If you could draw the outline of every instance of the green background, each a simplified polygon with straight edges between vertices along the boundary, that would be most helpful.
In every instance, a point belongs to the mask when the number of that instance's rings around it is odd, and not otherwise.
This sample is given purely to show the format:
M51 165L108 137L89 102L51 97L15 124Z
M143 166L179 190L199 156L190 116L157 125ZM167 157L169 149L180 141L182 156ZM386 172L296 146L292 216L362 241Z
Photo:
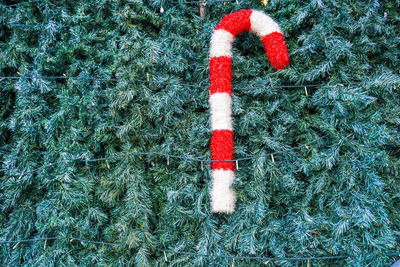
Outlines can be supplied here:
M256 0L208 3L204 19L200 18L198 4L166 1L44 1L3 1L0 6L0 263L9 266L230 266L259 266L269 258L345 256L339 259L309 260L310 266L387 266L399 258L383 254L400 251L400 192L399 177L400 155L400 60L400 1L270 1L266 7ZM281 27L289 50L290 67L275 72L267 60L261 41L254 34L242 33L233 44L233 120L235 132L235 158L254 157L239 161L234 187L238 195L236 211L231 215L210 213L210 143L208 50L211 33L223 16L237 10L249 8L261 10L270 15ZM307 260L287 260L269 261L268 266L307 266ZM203 256L170 252L173 250L208 255ZM259 258L235 259L226 256ZM11 241L30 239L20 243Z

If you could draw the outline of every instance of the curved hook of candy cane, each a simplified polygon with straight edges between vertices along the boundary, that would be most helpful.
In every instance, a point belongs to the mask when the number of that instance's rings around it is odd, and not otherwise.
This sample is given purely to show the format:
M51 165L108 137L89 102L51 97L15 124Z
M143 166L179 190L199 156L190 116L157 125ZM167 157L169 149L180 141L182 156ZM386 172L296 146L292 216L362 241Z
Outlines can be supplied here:
M225 16L214 30L211 38L211 42L209 54L210 58L210 96L209 101L211 117L211 126L213 131L210 148L211 148L212 168L211 174L212 178L212 183L210 192L211 198L211 211L215 213L233 213L235 209L236 197L234 189L230 187L234 180L234 171L235 167L234 156L233 128L231 115L232 111L232 88L231 79L232 73L231 69L232 45L236 36L242 32L246 31L255 33L263 42L267 56L274 69L276 70L284 68L289 65L289 57L284 37L278 24L263 12L249 9L250 10L241 10Z

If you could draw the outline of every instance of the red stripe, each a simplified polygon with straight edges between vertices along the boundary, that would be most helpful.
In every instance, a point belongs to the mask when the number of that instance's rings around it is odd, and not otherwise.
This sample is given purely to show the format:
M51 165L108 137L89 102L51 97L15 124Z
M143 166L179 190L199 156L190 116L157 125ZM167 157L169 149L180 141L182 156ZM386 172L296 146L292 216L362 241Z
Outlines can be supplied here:
M285 43L283 34L278 32L274 32L267 35L266 35L261 39L264 45L266 53L268 58L275 70L282 69L289 65L289 57L287 48L286 43Z
M233 131L227 130L214 130L211 139L211 154L212 160L234 160L234 148ZM235 165L233 161L226 162L212 162L212 170L219 169L230 170L234 171Z
M252 9L242 10L226 15L220 22L214 30L223 29L231 33L234 37L244 31L249 31L251 26L250 17L252 12Z
M231 58L227 56L222 56L218 57L211 57L209 66L210 70L210 94L219 93L227 93L232 96L232 86L231 82L232 74L231 68L232 62Z

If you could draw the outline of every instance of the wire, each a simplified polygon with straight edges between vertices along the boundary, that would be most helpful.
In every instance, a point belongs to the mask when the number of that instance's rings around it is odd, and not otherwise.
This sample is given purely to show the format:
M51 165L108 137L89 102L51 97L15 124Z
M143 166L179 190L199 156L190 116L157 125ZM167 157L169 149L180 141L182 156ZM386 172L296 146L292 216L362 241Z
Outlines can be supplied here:
M264 261L293 261L314 260L323 260L334 259L347 258L352 256L350 255L327 256L315 257L289 257L275 258L277 257L272 258L255 256L229 256L221 255L205 254L201 254L183 251L167 250L164 249L163 251L171 252L175 254L182 254L198 256L202 256L216 258L221 258L242 259L258 259ZM379 255L392 256L400 256L400 250L399 252L379 253ZM157 250L161 250L163 249L159 249Z
M271 156L285 152L295 150L301 148L323 139L328 135L323 135L323 136L313 140L313 141L307 143L299 146L278 151L271 153L265 154L262 156L257 156L245 157L232 160L216 160L196 158L191 157L179 156L166 153L156 152L141 152L131 151L124 153L120 155L115 155L108 157L99 158L91 159L67 159L52 163L48 163L37 168L32 170L21 173L16 174L12 174L9 176L23 176L27 174L32 173L49 166L53 166L58 164L64 162L79 160L85 162L93 162L97 161L118 159L132 155L147 155L151 156L156 155L168 157L175 158L183 159L187 161L208 162L236 162L240 161L260 158L264 157ZM350 134L344 138L349 138L352 134ZM7 169L0 169L0 171L7 171Z
M44 237L42 238L27 239L17 240L2 240L1 239L0 244L15 243L20 243L33 242L51 240L61 240L65 238L55 237ZM86 240L74 237L70 238L69 237L69 242L76 240L83 242L98 244L107 245L118 245L118 243L103 242L101 241Z
M190 4L194 4L201 3L210 4L224 2L232 2L232 3L236 1L237 0L214 0L210 1L180 1L168 2L171 3L175 3ZM30 3L39 2L43 0L31 0L33 1L28 1L17 3L16 4L4 5L6 7L13 7L21 5L26 3ZM166 4L168 4L167 2Z
M105 81L118 81L118 79L108 78L109 79L103 78L94 77L92 76L84 77L74 76L76 77L66 76L44 76L36 75L34 76L14 76L0 77L0 81L4 79L19 79L24 78L31 79L35 78L54 79L67 79L71 78L82 79L92 80Z
M313 260L337 259L350 257L348 256L341 255L337 256L332 256L310 257L291 257L275 258L277 257L272 258L255 256L229 256L223 255L205 254L201 254L189 252L182 251L168 250L164 249L163 251L170 252L177 254L183 254L197 256L201 256L215 258L213 257L220 258L241 259L258 259L264 261L284 261L282 260L291 261Z
M325 86L330 87L335 87L339 86L344 88L345 84L330 85L318 84L314 84L292 85L274 85L270 83L268 86L272 88L305 88L306 96L308 96L307 87L311 88L312 87L321 87ZM64 79L73 78L90 80L105 81L119 81L119 79L115 79L111 78L107 79L94 77L90 76L86 77L82 77L60 76L22 76L25 78L39 78L60 79ZM346 92L341 89L334 89L342 95L347 95L360 97L363 92L358 93ZM191 84L179 83L180 86L191 87L195 88L200 87L199 85ZM14 76L9 76L7 77L0 77L0 82L4 79L19 79L22 77ZM135 82L144 83L151 83L147 80L134 80ZM351 82L345 85L353 85L361 84L361 82L357 83ZM395 82L380 82L383 84L395 84ZM375 97L365 96L366 97L375 99ZM254 87L259 89L259 86Z
M71 242L75 240L77 240L83 242L98 244L107 245L120 245L117 243L104 242L100 241L86 240L78 238L73 237L73 238L70 239L70 243Z
M0 244L12 243L16 243L20 242L21 243L28 242L32 242L48 240L55 240L60 238L54 237L46 237L44 238L27 239L19 240L2 240L1 239Z
M235 0L217 0L209 1L203 0L205 1L180 1L168 2L170 3L187 4L209 4L225 2L233 3L237 1ZM168 4L167 2L166 4Z
M105 160L109 160L116 159L124 157L124 155L119 155L121 156L113 156L105 158L89 159L78 159L80 158L72 159L64 159L60 161L52 163L46 163L40 167L37 168L32 170L21 173L16 174L12 174L12 176L23 176L30 173L33 173L46 167L50 166L54 166L63 162L74 161L78 160L86 162L98 161ZM0 169L0 171L7 171L7 169Z
M30 1L26 1L14 4L6 5L3 6L7 7L12 7L21 5L27 3L32 3L41 1L43 0L34 0Z
M201 254L192 252L180 251L166 249L156 248L157 250L165 252L169 252L175 254L181 254L188 255L205 257L214 258L219 258L242 259L256 259L264 261L293 261L316 260L320 260L339 259L351 257L352 255L323 256L319 257L284 257L280 258L276 257L270 258L272 257L248 256L231 256L223 255L205 254ZM29 239L15 240L0 240L0 244L19 243L34 242L50 240L64 240L67 238L55 237L44 237L42 238ZM74 237L70 237L72 238L68 238L70 243L75 240L83 242L96 244L103 245L111 245L109 246L122 245L117 242L106 242L82 239ZM400 256L400 251L396 252L380 253L377 255L394 256Z
M6 76L0 77L0 81L4 79L19 79L24 78L31 79L35 78L54 79L67 79L71 78L84 79L90 80L107 81L119 81L119 79L114 79L110 78L108 79L93 77L95 76L82 77L74 76L76 77L70 76L42 76L36 75L38 76ZM306 85L297 85L273 86L275 88L297 88L302 87L300 88L309 87L317 87L322 85L320 84L308 84ZM198 87L198 85L189 84L185 84L179 83L179 85L186 86L194 87ZM148 83L151 81L145 80L135 80L135 82Z
M35 78L52 79L76 79L104 81L118 81L121 79L109 78L102 78L91 76L84 77L74 76L45 76L35 75L33 76L0 76L0 81L7 79L19 79L24 78L31 79ZM334 87L338 86L343 87L346 85L350 86L351 85L355 85L362 84L362 82L349 82L351 83L343 84L332 85L326 84L313 84L291 85L277 85L269 84L270 87L275 88L296 88L317 87L330 86ZM199 87L199 85L182 83L179 83L180 86L195 87ZM152 83L148 80L134 80L134 82L145 83ZM359 96L359 94L355 94L353 93L340 91L341 93L350 95L354 95ZM381 84L389 84L391 85L397 82L383 82L382 80ZM168 80L162 81L167 82ZM151 75L155 76L154 74Z
M113 156L100 158L90 159L82 159L78 158L74 159L65 159L57 162L51 163L47 163L35 169L21 173L11 174L11 176L23 176L27 174L35 172L49 166L54 166L63 162L74 161L79 160L85 162L93 162L98 161L118 159L132 155L147 155L151 156L156 155L168 157L175 158L183 159L187 161L208 162L236 162L240 161L253 159L270 156L272 155L294 150L304 147L322 139L328 135L323 135L323 136L313 140L313 141L307 143L299 146L278 151L271 153L265 154L262 156L257 156L245 157L232 160L216 160L196 158L191 157L179 156L166 153L158 152L141 152L131 151L121 154L117 153ZM6 171L9 169L0 169L0 171ZM351 134L346 137L347 139Z
M17 24L18 23L12 24L10 23L9 25L16 27L20 27L34 29L40 27L40 25L31 25Z

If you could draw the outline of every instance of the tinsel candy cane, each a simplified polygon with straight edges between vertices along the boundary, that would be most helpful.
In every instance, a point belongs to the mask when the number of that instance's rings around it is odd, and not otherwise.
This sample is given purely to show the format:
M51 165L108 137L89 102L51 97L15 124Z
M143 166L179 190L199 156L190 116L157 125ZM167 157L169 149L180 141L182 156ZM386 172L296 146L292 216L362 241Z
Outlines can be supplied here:
M235 178L234 175L235 164L234 157L234 148L232 119L231 115L232 111L232 85L231 81L232 73L231 69L232 61L232 45L236 36L242 32L247 31L254 33L260 38L264 45L267 57L275 70L286 68L289 64L289 57L284 37L278 24L266 14L260 11L248 9L249 10L242 10L226 15L215 28L212 35L209 54L210 60L209 64L210 72L209 104L210 106L212 135L210 149L211 147L212 169L211 173L212 183L210 192L211 202L211 211L214 213L225 213L230 214L234 212L236 201L236 192L231 186Z

